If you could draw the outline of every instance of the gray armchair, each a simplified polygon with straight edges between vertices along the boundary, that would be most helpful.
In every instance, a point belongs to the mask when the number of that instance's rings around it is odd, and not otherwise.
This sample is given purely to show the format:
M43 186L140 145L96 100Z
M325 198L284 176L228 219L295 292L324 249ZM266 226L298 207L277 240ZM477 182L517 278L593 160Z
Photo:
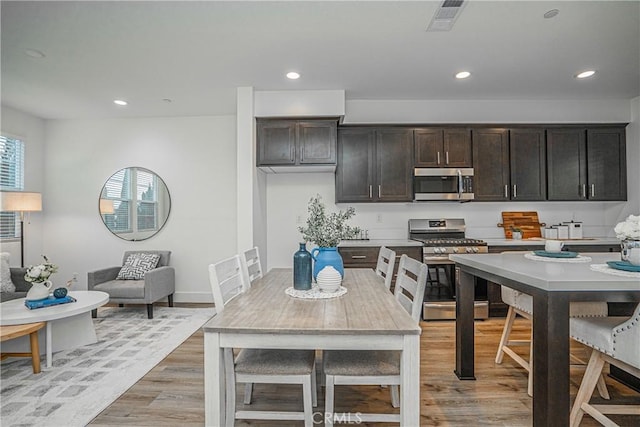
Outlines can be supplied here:
M16 288L14 292L0 292L0 302L2 302L25 297L32 284L26 281L24 277L26 273L27 268L15 267L10 267L11 280Z
M125 251L123 259L123 266L130 254L138 253L157 254L161 256L156 268L145 273L143 280L116 280L122 266L111 267L94 271L88 273L88 290L102 291L108 293L110 302L119 304L122 308L123 304L147 304L148 319L153 319L153 303L167 296L169 306L173 308L173 295L175 291L175 269L169 265L171 251L149 250L142 250L138 251ZM97 317L97 309L92 311L93 317Z

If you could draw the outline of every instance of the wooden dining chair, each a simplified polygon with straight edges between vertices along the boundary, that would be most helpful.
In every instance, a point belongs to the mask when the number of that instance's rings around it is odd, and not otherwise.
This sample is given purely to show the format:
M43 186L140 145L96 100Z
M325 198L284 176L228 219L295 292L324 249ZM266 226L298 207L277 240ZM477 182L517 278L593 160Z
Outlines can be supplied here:
M390 386L393 407L399 407L399 395L398 388L401 384L400 368L401 352L397 351L377 350L335 350L323 352L323 371L326 378L325 401L325 425L333 425L334 419L346 419L347 413L334 414L334 385L386 385ZM414 321L418 324L423 304L428 269L427 265L411 258L404 254L400 258L394 293L395 298L411 316ZM366 413L359 413L359 420L366 422L400 422L400 414Z
M396 256L396 252L384 246L382 246L379 251L379 253L375 270L377 275L385 279L385 288L390 289L393 278L393 271L395 266Z
M253 247L243 253L242 261L245 275L245 280L249 288L255 280L262 278L263 274L259 253L258 247Z
M228 426L233 426L235 419L303 420L306 427L313 427L313 406L317 406L317 388L315 382L315 350L263 349L241 349L234 361L233 348L224 348L224 355L226 391L226 418ZM276 384L300 384L303 388L303 412L281 411L260 411L236 410L236 383L246 383L244 404L251 404L252 383ZM247 287L241 259L239 254L209 266L209 276L217 315L223 312L227 303L245 291Z
M637 423L632 425L640 425L640 405L598 405L589 403L594 390L601 378L603 369L606 363L613 365L635 376L640 378L640 303L630 318L623 317L575 318L570 319L570 336L577 341L591 348L592 353L571 411L570 418L570 427L577 427L586 412L604 426L619 426L604 414L621 414L634 415L638 417Z
M502 364L504 354L509 356L519 365L527 371L528 375L528 381L527 392L529 396L533 396L533 369L532 365L533 345L533 328L531 328L531 335L529 340L511 340L510 337L516 316L519 315L533 323L533 299L531 295L526 294L505 286L501 286L501 296L504 303L509 306L500 342L495 360L495 364ZM600 317L607 316L608 307L606 302L574 302L570 304L570 317ZM529 356L527 361L511 347L529 345ZM600 380L598 387L600 394L605 399L609 398L604 379ZM572 358L580 364L585 365L580 359L573 355Z

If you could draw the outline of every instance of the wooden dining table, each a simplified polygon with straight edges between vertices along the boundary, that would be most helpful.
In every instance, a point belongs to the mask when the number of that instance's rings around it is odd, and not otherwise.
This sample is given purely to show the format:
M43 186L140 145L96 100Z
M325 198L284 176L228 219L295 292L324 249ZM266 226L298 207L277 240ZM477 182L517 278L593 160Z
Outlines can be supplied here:
M475 379L474 364L474 288L477 277L529 294L533 297L533 426L556 426L565 427L569 425L570 402L569 371L569 303L575 301L640 302L640 279L621 276L594 270L590 265L602 265L609 261L620 261L620 253L585 253L591 260L580 262L529 259L521 252L496 254L450 255L450 259L456 263L456 350L455 373L461 379Z
M346 269L342 284L347 290L346 294L338 297L325 299L304 299L292 297L285 293L286 289L293 286L293 273L291 269L273 269L252 284L249 290L230 301L223 312L215 316L204 325L205 375L205 422L207 426L225 426L225 399L224 348L308 349L321 350L396 350L401 352L401 368L400 409L401 425L411 427L420 425L420 328L384 285L384 281L371 269Z

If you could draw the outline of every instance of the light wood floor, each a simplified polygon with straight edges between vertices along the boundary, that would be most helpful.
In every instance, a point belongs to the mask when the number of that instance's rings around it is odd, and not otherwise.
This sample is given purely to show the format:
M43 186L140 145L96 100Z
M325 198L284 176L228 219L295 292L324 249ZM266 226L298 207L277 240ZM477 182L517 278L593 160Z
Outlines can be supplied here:
M453 373L455 356L454 349L454 321L421 322L423 333L421 339L421 426L530 426L532 401L526 394L527 374L506 355L501 365L495 365L494 359L504 319L491 319L476 323L476 381L459 381ZM91 426L204 426L203 335L199 330L91 422ZM372 387L336 386L336 409L352 412L382 412L391 410L388 388ZM302 410L301 390L295 386L255 385L253 402L250 409ZM638 394L608 377L607 382L612 398L624 402L638 402ZM300 426L303 422L252 422L238 421L237 426ZM517 319L514 331L523 340L529 335L529 326L525 319ZM583 372L572 369L571 388L572 400L576 393ZM615 420L622 426L640 426L639 419L616 415ZM324 390L320 387L317 412L322 412L324 405ZM586 415L581 426L595 426L599 424ZM242 403L242 390L238 391L238 401ZM361 425L385 426L381 422Z

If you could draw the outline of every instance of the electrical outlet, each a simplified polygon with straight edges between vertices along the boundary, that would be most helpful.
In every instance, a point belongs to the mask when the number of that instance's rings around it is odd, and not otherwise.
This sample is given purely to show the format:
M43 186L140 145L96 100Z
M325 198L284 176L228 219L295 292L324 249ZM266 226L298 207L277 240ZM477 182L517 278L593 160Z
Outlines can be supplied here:
M377 223L382 223L383 221L382 216L383 215L379 214L377 216Z

